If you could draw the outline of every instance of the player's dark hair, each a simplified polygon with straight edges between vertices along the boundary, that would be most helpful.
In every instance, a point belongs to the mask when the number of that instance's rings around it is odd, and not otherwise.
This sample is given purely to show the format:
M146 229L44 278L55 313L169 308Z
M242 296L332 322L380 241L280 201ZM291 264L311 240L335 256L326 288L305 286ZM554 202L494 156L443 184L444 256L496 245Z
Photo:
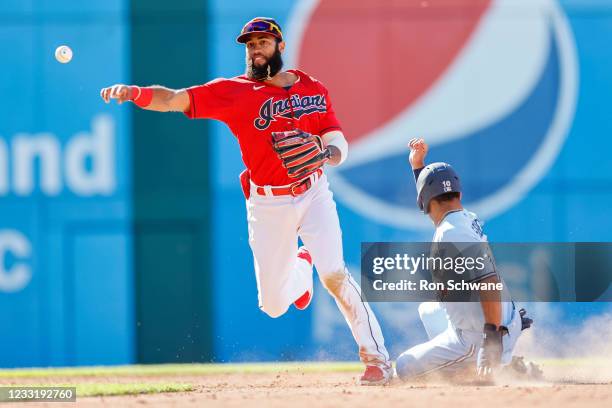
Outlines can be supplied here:
M439 203L452 201L456 199L460 199L460 193L458 192L449 192L432 198L432 200L434 200Z

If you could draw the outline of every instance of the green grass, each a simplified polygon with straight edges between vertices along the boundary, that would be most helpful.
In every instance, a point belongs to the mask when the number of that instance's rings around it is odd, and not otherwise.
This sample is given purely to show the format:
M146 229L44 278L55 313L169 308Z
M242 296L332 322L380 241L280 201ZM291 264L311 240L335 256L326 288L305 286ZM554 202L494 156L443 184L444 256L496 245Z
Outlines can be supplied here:
M111 383L84 383L76 385L77 391L77 398L82 397L102 396L123 395L150 394L156 393L183 392L193 391L194 387L190 384L172 383L127 383L123 384Z
M63 384L53 384L57 386L77 386L77 397L123 395L159 393L164 392L185 392L194 390L192 385L172 382L154 383L91 383L87 382L69 383L73 376L77 382L79 377L121 377L142 376L151 377L174 376L191 376L225 374L254 373L299 372L356 372L362 369L361 363L337 363L292 362L288 363L227 364L173 364L151 365L107 366L64 368L0 369L0 379L38 379L51 380L55 378ZM30 386L47 386L50 384L26 384Z
M0 370L0 379L39 378L99 377L115 377L146 376L150 377L163 376L197 376L204 375L257 373L300 372L310 373L333 372L360 372L363 368L362 364L357 362L287 362L283 363L255 363L233 364L173 364L151 365L105 366L67 368L43 368L21 369L8 369ZM607 359L581 358L583 359L543 359L536 362L545 366L571 366L581 368L597 367L611 364L611 360Z
M363 368L362 363L342 362L292 362L288 363L220 364L173 364L151 365L107 366L65 368L0 369L0 378L41 378L84 376L89 377L116 376L156 376L179 375L208 375L223 374L293 372L360 372Z

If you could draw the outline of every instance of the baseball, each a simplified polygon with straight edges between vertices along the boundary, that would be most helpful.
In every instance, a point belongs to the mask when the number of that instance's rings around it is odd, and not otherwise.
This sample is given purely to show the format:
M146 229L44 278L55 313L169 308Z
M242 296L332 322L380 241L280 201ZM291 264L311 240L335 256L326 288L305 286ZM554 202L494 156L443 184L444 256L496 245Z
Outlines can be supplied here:
M57 61L64 64L70 62L72 58L73 54L71 48L66 45L60 45L55 51L55 57Z

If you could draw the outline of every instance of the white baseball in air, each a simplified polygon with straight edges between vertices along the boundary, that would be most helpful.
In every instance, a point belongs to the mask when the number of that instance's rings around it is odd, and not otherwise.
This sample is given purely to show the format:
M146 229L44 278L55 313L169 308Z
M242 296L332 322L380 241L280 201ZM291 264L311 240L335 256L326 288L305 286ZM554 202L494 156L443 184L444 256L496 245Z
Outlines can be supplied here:
M58 62L66 64L66 63L70 62L73 56L73 52L72 52L71 48L66 45L60 45L55 51L55 57Z

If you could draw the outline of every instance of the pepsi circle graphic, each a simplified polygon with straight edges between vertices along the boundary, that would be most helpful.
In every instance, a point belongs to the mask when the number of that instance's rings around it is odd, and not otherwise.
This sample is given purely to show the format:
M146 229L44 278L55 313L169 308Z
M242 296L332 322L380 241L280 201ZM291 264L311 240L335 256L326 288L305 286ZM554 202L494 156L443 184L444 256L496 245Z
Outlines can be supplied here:
M423 228L432 225L417 209L413 176L407 161L407 141L413 137L424 137L430 145L429 161L450 162L462 177L464 205L484 218L492 217L513 206L544 176L557 157L573 120L577 96L578 66L573 36L565 15L555 0L531 0L379 1L369 0L356 3L343 0L303 0L297 4L287 25L288 64L310 72L327 86L350 147L349 159L337 169L327 168L336 197L344 204L374 221L401 228Z

